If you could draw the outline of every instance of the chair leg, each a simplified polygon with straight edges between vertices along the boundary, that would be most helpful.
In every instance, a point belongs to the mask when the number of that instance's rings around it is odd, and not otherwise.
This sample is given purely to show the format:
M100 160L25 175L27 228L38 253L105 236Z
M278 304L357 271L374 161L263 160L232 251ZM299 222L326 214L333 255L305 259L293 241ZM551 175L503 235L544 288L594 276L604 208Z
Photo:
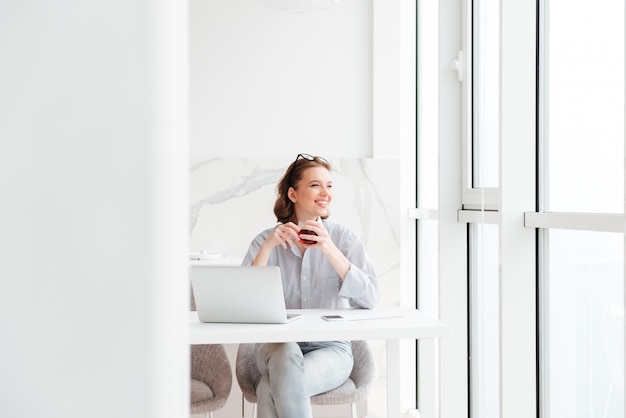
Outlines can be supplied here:
M242 399L241 408L242 406L241 412L242 418L245 418L245 397L242 392ZM252 407L253 409L252 414L252 418L256 418L257 414L257 412L256 408L257 404L256 403L252 403Z
M356 402L352 402L351 405L351 410L352 418L358 418L357 413Z
M213 418L213 413L211 412L206 412L205 414L205 418Z

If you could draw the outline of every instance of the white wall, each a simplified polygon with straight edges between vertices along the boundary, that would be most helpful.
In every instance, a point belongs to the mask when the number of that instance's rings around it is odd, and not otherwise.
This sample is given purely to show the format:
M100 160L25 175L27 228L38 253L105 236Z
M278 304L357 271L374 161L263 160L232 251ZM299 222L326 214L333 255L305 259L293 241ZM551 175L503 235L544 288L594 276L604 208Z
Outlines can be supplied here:
M265 8L253 0L190 0L190 122L191 152L194 157L216 156L221 157L291 157L303 152L335 158L348 157L372 157L372 0L343 0L329 10L309 13L276 12ZM396 138L387 138L387 142L395 142Z
M28 1L3 0L0 6L0 224L0 416L16 418L39 416L66 418L123 417L183 417L188 412L187 279L187 186L186 5L182 2L163 0L88 2L82 0Z

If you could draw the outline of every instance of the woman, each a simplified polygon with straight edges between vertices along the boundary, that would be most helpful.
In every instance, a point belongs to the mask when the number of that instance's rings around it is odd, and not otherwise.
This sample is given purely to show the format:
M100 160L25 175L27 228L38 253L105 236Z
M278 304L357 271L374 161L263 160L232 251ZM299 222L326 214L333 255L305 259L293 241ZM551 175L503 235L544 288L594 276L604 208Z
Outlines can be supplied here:
M300 153L279 182L274 210L279 225L258 234L251 244L242 264L257 266L273 265L280 266L287 309L322 308L326 309L371 308L378 303L379 291L377 278L363 246L354 233L344 226L328 222L329 207L333 197L329 163L325 159ZM351 372L353 364L350 340L327 342L311 342L258 344L256 348L257 365L263 377L257 388L258 418L307 418L312 416L310 397L338 387L346 381Z

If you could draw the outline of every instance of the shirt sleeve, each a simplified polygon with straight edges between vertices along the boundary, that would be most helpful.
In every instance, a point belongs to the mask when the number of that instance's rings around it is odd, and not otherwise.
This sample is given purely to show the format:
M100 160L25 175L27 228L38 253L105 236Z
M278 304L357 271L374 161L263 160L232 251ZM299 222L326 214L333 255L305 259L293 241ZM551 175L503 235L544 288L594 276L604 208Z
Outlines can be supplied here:
M242 261L241 266L250 266L254 260L259 250L265 239L264 233L259 233L253 240L250 244L247 252Z
M343 242L341 250L350 262L350 268L342 284L339 292L339 296L349 299L351 306L360 308L371 309L375 307L379 302L379 284L376 274L363 245L354 235L350 234L347 240Z

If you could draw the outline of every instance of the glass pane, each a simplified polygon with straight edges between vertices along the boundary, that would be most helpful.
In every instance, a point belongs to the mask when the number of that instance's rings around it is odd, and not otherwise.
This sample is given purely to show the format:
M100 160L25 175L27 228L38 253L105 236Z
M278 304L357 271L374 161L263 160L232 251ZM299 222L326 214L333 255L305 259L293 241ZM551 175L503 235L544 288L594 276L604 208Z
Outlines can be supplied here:
M585 418L589 417L624 418L624 278L623 261L624 247L623 234L575 231L550 230L548 240L548 271L542 286L544 304L541 313L543 327L542 334L542 403L545 418Z
M488 0L475 0L473 4L473 94L473 124L472 147L472 188L489 188L498 187L499 181L499 40L499 2Z
M582 212L621 213L623 209L624 181L624 0L598 0L591 2L564 0L549 0L547 9L545 34L546 56L544 65L545 87L545 127L547 150L547 200L544 204L544 210L563 212Z
M499 229L497 225L483 224L471 224L470 229L471 242L470 249L471 253L470 260L471 271L470 278L470 372L471 379L470 392L471 416L479 418L499 418L499 236Z

